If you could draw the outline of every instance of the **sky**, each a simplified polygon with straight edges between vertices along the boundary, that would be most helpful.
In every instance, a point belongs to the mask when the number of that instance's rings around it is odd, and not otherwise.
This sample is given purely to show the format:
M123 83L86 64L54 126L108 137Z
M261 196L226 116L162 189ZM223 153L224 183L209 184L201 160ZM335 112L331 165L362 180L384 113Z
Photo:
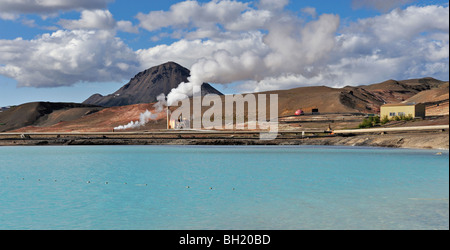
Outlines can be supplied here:
M0 107L38 101L67 102L82 102L94 93L106 95L115 92L140 71L170 61L174 61L191 70L190 82L171 92L167 98L176 98L193 91L201 82L208 82L226 94L240 93L323 85L333 87L354 86L380 82L391 79L400 80L425 77L432 77L447 81L449 77L449 1L431 0L418 1L414 0L253 0L150 1L138 0L0 0Z

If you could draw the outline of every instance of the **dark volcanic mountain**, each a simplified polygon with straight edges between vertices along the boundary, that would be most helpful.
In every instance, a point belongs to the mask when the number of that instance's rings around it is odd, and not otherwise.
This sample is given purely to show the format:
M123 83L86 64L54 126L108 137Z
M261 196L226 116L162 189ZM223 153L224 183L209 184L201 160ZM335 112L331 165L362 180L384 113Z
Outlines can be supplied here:
M139 73L115 93L105 96L99 94L95 94L82 103L87 104L93 104L108 107L129 105L143 103L151 103L157 101L156 97L163 93L166 95L169 94L172 89L177 87L182 82L188 82L188 78L190 75L190 71L176 63L172 62L170 62L157 66L156 66ZM202 95L213 94L224 95L207 83L204 83L202 87Z

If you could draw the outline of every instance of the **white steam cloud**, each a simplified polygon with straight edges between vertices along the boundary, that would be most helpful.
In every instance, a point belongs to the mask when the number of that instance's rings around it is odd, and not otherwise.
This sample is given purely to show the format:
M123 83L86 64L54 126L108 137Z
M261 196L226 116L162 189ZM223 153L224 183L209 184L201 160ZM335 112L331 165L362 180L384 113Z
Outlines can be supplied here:
M168 104L172 105L186 96L191 96L199 93L201 85L205 82L223 84L227 84L240 81L261 81L270 77L280 77L291 74L310 75L316 75L320 69L319 64L325 59L334 48L336 42L335 35L340 23L340 19L337 15L323 14L316 20L303 24L299 18L294 16L275 16L268 28L268 33L261 39L260 44L251 49L245 48L239 53L233 53L225 49L221 49L214 52L210 56L199 59L191 68L191 76L188 83L181 83L179 87L171 91L168 96Z
M167 106L165 99L166 99L164 94L162 94L157 97L157 102L153 107L156 109L152 112L151 113L148 109L143 113L140 114L140 119L137 121L132 121L126 125L122 125L114 128L114 130L125 130L139 128L146 125L150 120L155 120L157 119L159 115L158 114L162 112L165 106Z
M140 114L140 118L139 121L131 121L129 124L120 126L114 128L114 130L124 130L138 128L145 125L146 124L151 120L153 120L157 118L157 115L147 110L145 112Z

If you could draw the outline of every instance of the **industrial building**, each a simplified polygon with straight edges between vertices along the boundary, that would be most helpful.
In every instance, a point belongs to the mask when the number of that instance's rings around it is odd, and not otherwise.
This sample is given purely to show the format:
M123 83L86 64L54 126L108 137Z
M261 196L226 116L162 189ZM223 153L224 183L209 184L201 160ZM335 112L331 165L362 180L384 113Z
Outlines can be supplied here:
M413 118L425 118L425 104L419 103L400 103L396 104L386 104L380 107L380 117L383 118L387 116L390 120L398 116L401 117L405 117L410 116Z

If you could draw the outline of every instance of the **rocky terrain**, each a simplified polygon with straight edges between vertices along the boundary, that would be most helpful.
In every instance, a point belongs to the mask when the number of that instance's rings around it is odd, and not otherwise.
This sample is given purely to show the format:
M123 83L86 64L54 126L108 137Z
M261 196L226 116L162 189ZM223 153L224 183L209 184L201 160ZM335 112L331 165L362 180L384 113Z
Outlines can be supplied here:
M398 81L392 80L374 84L340 88L332 88L323 86L311 87L303 87L287 90L269 91L256 94L278 94L280 125L280 130L298 129L302 128L321 129L330 127L342 129L357 127L366 114L378 113L380 106L386 103L396 103L404 101L427 103L427 117L440 116L439 124L444 123L448 124L448 114L449 84L432 78L424 78ZM17 106L6 111L0 112L0 132L10 131L21 132L111 132L115 127L139 120L141 114L147 110L154 112L153 106L157 96L162 93L168 94L172 88L189 78L189 70L173 62L168 62L139 73L119 90L111 95L106 96L94 95L83 104L51 103L30 103ZM147 124L134 130L158 130L166 128L166 115L164 111ZM292 117L295 111L301 109L311 113L312 108L319 110L320 116ZM203 84L203 94L211 93L222 94L208 84ZM425 120L422 125L426 125L435 120ZM268 99L266 110L269 110L270 103ZM299 121L292 121L293 117Z
M135 104L156 102L158 96L162 93L166 95L169 94L172 89L178 87L179 84L183 82L188 82L188 78L190 75L190 71L178 64L173 62L170 62L151 68L139 73L121 88L112 94L105 96L96 93L82 103L87 104L92 104L107 107L132 105ZM216 94L221 95L223 94L207 83L202 85L202 95L211 94Z
M95 113L103 109L103 107L92 105L72 103L60 103L38 102L28 103L14 107L0 113L0 132L3 132L17 129L28 126L46 127L50 127L63 121L72 121Z
M112 132L114 127L127 124L131 121L139 120L140 114L148 110L153 110L153 104L137 104L133 105L123 106L117 107L105 108L93 114L82 116L75 120L69 120L61 121L50 126L41 126L39 125L27 126L12 131L16 132ZM161 112L155 121L150 121L146 126L155 129L166 129L166 124L165 120L166 114Z
M22 134L21 136L17 135L0 134L0 146L54 145L292 145L343 146L387 147L398 148L449 150L449 136L448 131L420 132L384 134L370 134L346 136L309 136L302 138L299 136L289 136L289 139L281 134L276 140L262 141L252 135L213 135L201 134L189 135L173 133L167 134L148 133L144 134L137 133L133 134L107 133L103 134L99 133L95 135L79 135L75 134L67 135L34 135Z

